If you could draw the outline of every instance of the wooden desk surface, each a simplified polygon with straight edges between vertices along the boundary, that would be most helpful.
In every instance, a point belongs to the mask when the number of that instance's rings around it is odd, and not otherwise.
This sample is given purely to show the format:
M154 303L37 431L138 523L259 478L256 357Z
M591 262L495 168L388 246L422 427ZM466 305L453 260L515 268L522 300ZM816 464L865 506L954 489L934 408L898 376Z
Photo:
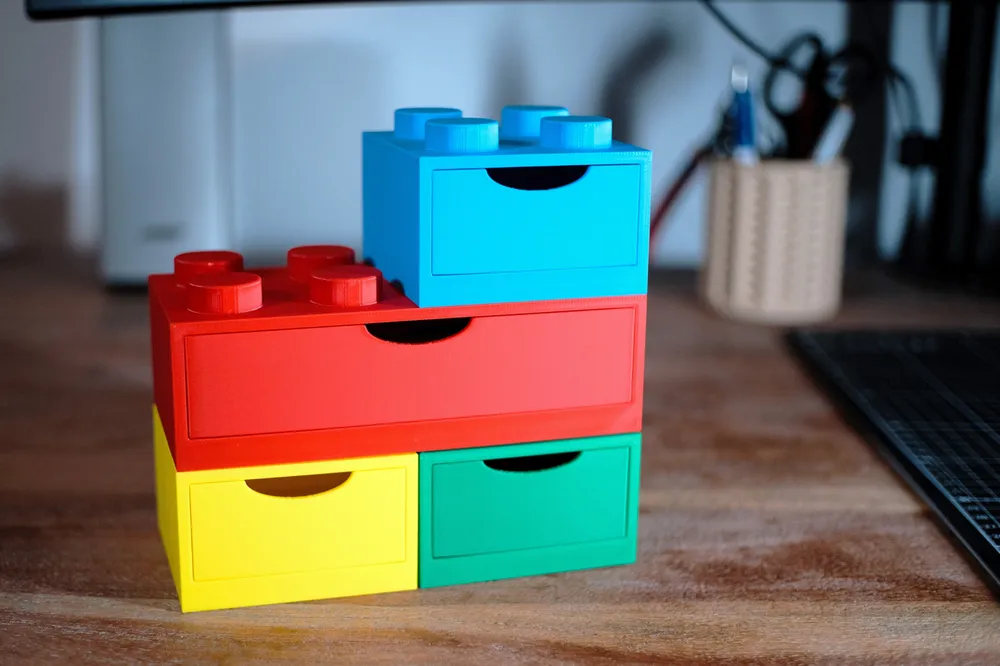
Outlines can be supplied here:
M108 297L74 273L0 264L0 629L0 663L272 663L277 661L452 664L497 663L691 664L850 663L895 664L1000 663L1000 608L961 554L938 530L926 510L840 420L784 351L775 331L725 323L702 311L687 286L654 277L650 296L639 564L629 567L371 597L181 615L155 525L149 415L151 396L145 297ZM851 296L839 323L1000 324L1000 304L913 295L903 290L881 288Z

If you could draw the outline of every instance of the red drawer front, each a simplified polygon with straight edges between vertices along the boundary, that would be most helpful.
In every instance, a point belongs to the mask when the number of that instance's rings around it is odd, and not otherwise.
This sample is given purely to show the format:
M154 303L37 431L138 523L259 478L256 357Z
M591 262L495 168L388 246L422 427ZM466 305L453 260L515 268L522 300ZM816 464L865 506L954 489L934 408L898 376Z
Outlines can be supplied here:
M185 342L189 434L192 439L271 434L385 424L572 409L632 402L636 369L632 364L643 355L636 348L636 308L629 306L618 308L477 317L463 330L445 339L414 345L375 338L364 325L192 335Z

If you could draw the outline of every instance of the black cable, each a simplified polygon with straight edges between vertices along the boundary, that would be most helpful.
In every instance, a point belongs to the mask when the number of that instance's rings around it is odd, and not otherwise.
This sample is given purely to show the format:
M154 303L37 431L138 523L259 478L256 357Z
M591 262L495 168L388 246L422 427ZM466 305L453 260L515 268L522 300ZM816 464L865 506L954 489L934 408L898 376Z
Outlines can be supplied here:
M705 9L735 38L756 55L775 67L786 67L799 76L804 78L805 72L798 69L786 59L770 52L752 39L737 26L709 0L699 0Z
M922 131L922 122L919 107L919 103L915 88L909 78L893 66L888 65L888 70L890 84L895 84L900 86L908 104L909 120L907 129L910 131Z
M739 29L728 17L717 9L710 0L700 0L704 6L716 19L720 23L739 41L750 50L763 59L769 61L773 61L777 58L768 52Z
M896 84L900 86L906 99L908 119L904 120L900 118L901 124L908 130L918 129L922 126L917 95L912 82L900 71L889 62L877 62L869 49L857 43L848 43L839 54L849 53L860 60L866 60L880 71L880 78L889 84L890 92ZM776 69L787 69L801 78L805 78L806 72L800 69L785 56L770 52L746 34L727 16L717 8L712 0L699 0L703 7L737 40ZM794 38L789 44L800 42L812 38L813 33L802 33Z
M907 207L903 233L899 245L898 262L911 261L920 257L924 248L916 247L914 242L917 227L921 225L920 209L922 202L921 193L924 189L919 181L919 167L910 166ZM946 8L941 0L931 0L927 7L928 13L926 22L927 32L926 37L935 79L940 92L943 75L943 57L941 50L939 25L941 11ZM912 118L911 132L920 134L922 124L919 113L915 90L911 82L900 72L894 70L895 81L903 90L909 101Z
M941 2L933 0L927 4L928 15L926 23L927 27L927 35L928 47L931 54L932 64L935 76L940 85L942 76L941 67L941 57L939 39L939 17L942 6Z

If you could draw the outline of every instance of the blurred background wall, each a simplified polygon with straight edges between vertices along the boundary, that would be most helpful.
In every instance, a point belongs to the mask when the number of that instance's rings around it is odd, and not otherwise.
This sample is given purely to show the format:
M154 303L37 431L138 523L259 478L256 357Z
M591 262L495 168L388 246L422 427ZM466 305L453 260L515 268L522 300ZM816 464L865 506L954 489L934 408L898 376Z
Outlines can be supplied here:
M390 127L394 108L415 105L458 106L468 115L495 115L507 103L563 104L576 113L600 113L614 117L618 137L654 150L654 199L661 193L694 146L706 137L723 97L734 57L743 59L760 80L765 66L742 47L696 2L517 3L321 6L233 11L227 14L230 53L233 210L238 221L240 249L263 254L310 241L360 244L360 131ZM100 241L99 182L97 21L29 24L18 0L0 3L0 192L62 193L63 224L60 233L80 250L92 250ZM813 29L833 46L845 37L847 3L806 1L718 2L718 6L756 40L774 49L800 30ZM934 129L938 119L937 79L928 36L928 4L913 2L895 7L892 58L915 82L925 124ZM700 177L684 196L653 252L656 264L691 266L701 261L704 182ZM882 249L893 251L903 222L907 178L888 155L886 159L879 224ZM1000 213L1000 143L990 146L986 191L988 214ZM137 23L172 19L166 16L114 18ZM994 89L992 113L1000 121L1000 101Z

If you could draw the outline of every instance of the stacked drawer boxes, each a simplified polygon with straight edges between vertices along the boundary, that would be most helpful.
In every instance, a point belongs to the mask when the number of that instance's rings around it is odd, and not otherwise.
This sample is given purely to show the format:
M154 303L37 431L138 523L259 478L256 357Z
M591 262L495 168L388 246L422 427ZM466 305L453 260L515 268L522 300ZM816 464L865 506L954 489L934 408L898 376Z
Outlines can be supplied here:
M650 153L612 140L610 120L575 116L557 107L506 107L500 121L466 118L453 109L398 109L393 130L363 136L364 262L347 247L312 246L289 249L285 266L250 271L236 252L195 252L176 257L174 274L149 277L155 402L153 411L159 528L184 612L375 593L625 564L635 561L647 285Z

